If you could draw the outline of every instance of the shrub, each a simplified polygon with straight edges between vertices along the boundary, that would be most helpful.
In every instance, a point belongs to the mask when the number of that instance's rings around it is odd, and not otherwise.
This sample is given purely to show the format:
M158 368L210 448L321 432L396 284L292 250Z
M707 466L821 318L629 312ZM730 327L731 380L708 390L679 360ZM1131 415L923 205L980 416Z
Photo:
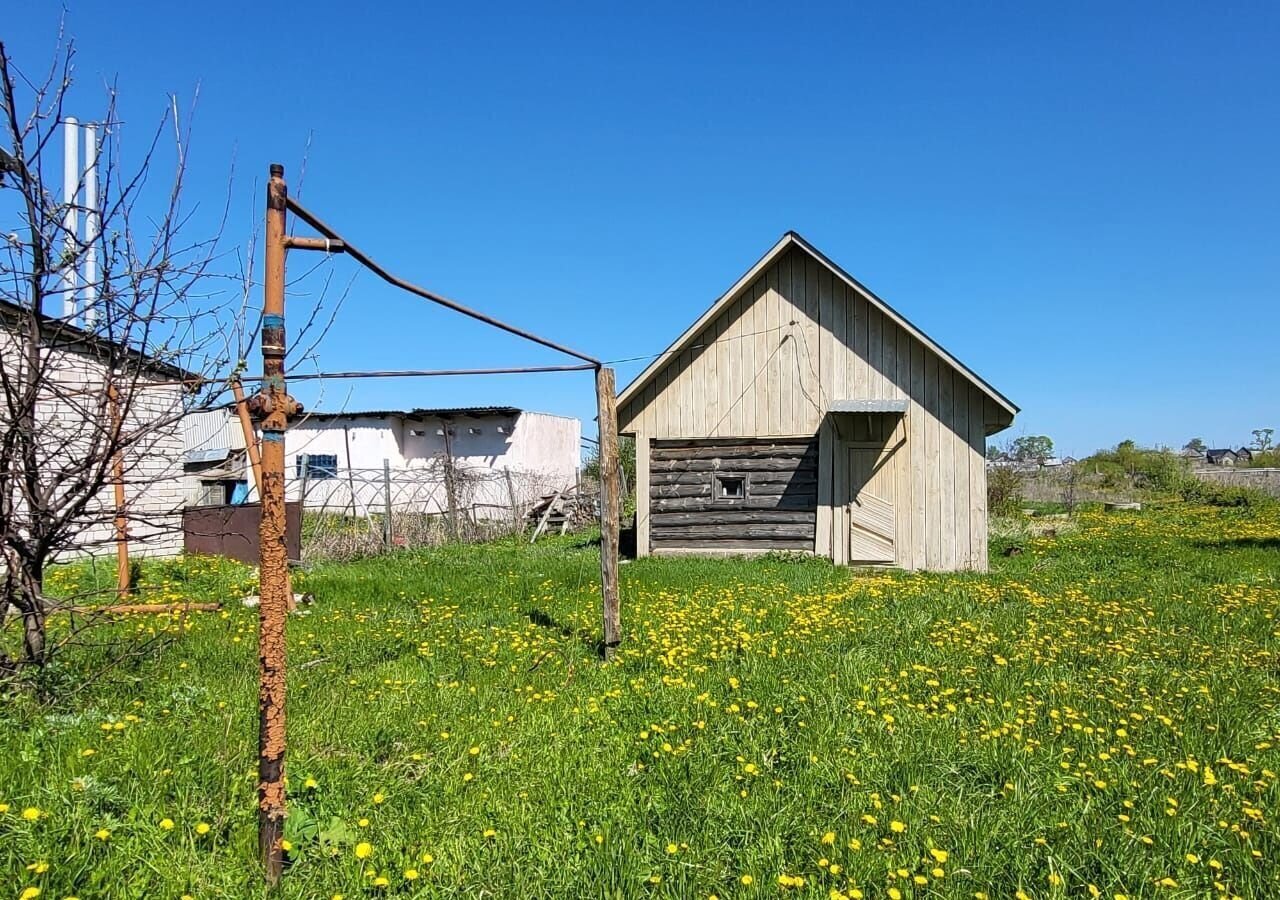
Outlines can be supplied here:
M989 513L997 515L1011 515L1017 512L1022 502L1023 479L1021 474L1011 467L997 466L988 470L987 479L987 496Z

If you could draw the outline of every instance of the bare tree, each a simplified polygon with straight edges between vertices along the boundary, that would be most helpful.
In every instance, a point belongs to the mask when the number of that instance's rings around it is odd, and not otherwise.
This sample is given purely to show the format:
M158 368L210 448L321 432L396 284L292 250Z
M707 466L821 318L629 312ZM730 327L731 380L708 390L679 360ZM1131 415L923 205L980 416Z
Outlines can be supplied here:
M182 416L213 401L238 360L245 337L238 329L242 306L220 306L221 291L205 291L222 227L217 221L203 237L189 238L194 213L183 204L189 131L172 100L143 146L131 145L133 163L126 165L113 89L109 88L89 151L97 157L98 213L58 197L64 111L72 81L73 46L60 38L51 68L40 77L21 70L0 42L0 114L3 118L0 231L8 236L0 253L0 525L5 570L0 605L0 635L15 621L22 622L21 656L2 665L44 664L60 644L49 639L45 619L58 605L44 594L45 571L53 561L111 545L120 529L142 546L181 524ZM77 215L96 215L100 226L82 235L68 223ZM80 311L67 317L63 303L71 294ZM162 498L143 507L134 500L143 495Z

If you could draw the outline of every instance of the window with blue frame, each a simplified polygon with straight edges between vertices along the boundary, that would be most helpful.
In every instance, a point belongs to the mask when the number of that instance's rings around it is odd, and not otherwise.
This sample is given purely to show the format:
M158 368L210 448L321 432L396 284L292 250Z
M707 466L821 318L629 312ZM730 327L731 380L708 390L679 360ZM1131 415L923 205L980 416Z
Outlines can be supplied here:
M299 454L296 458L296 477L300 479L304 477L310 480L337 478L337 456L333 454Z

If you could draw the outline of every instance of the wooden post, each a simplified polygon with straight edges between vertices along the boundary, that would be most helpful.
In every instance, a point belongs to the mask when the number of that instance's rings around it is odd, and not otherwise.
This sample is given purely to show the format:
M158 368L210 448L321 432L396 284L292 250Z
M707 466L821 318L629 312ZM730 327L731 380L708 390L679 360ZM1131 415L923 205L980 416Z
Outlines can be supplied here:
M354 484L354 474L350 442L349 426L344 424L343 429L346 463L348 473L347 477L350 503L351 517L353 518L357 515L356 498L356 494Z
M305 503L309 485L309 454L302 453L297 456L300 464L302 473L300 481L299 496L300 514L305 515Z
M115 513L114 524L117 548L117 562L118 568L117 591L118 597L125 598L131 591L132 586L128 543L123 451L117 448L112 460L112 474L114 493ZM109 412L114 443L121 443L123 426L118 393L114 383L109 380L107 389Z
M618 442L616 409L615 376L611 368L602 366L596 373L600 451L600 500L601 562L604 657L610 659L621 640L619 586L619 542L620 508Z
M513 532L519 532L519 519L518 504L511 474L509 466L503 468L508 493L511 510L511 521Z
M232 387L236 408L236 412L240 422L245 443L247 457L249 462L254 484L260 502L262 495L262 469L256 432L252 423L242 385L237 376L232 382Z
M285 329L285 275L287 196L283 165L272 164L267 189L265 245L264 302L261 335L263 374L262 388L253 399L250 410L262 419L259 642L259 710L258 811L259 849L268 885L276 886L281 876L283 859L282 840L286 813L284 767L286 744L285 709L286 679L286 624L291 595L286 544L285 483L285 434L289 418L302 409L287 393L285 379L286 334Z
M384 509L383 540L384 550L388 551L392 548L393 540L390 459L384 458L383 472L384 480Z
M448 508L447 513L451 537L456 541L458 537L456 485L450 428L450 421L446 419L441 419L444 444L444 476Z

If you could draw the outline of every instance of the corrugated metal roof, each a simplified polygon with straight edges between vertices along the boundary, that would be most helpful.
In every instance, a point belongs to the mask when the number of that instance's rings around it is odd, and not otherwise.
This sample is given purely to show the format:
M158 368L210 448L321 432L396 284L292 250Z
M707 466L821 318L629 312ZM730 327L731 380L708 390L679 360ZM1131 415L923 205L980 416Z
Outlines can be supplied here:
M318 420L330 420L364 418L385 418L396 417L412 419L474 417L519 415L523 409L511 406L475 406L470 407L436 408L416 408L412 410L377 410L326 412L312 412L303 417Z
M904 413L908 409L909 401L905 399L846 399L833 401L830 406L830 412L841 413Z

